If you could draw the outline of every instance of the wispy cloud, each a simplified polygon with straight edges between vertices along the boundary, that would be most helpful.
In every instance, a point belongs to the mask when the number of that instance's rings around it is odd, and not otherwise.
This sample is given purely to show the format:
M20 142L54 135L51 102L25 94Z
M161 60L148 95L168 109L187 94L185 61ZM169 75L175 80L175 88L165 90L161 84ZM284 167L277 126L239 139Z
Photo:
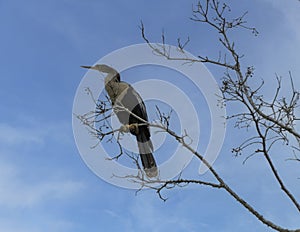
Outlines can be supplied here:
M66 199L73 196L80 192L84 187L83 182L66 179L54 180L41 180L37 183L33 183L26 181L24 177L24 173L20 172L17 167L7 163L0 162L0 204L2 207L15 208L33 207L48 201L58 199Z
M6 123L0 123L0 214L5 216L0 218L0 231L12 232L61 231L74 231L75 226L73 221L68 219L68 215L57 218L49 210L49 206L59 203L59 207L63 208L66 205L72 203L73 200L80 198L86 186L82 181L75 179L64 174L59 167L54 166L50 173L44 174L38 172L41 169L33 170L30 164L34 164L35 160L35 150L38 145L40 151L45 148L49 151L48 147L52 144L56 144L56 148L61 145L65 146L72 140L72 136L69 122L48 122L46 123L28 118L24 119L15 123L10 122ZM26 162L18 163L13 162L19 157L20 153L27 157ZM27 148L24 154L24 147ZM54 148L53 152L57 151Z
M130 210L133 217L134 217L133 221L134 229L137 231L149 231L149 229L156 232L165 231L172 228L172 231L197 231L195 227L193 222L187 217L182 217L180 213L174 214L171 213L172 216L170 218L170 212L166 213L162 208L155 206L156 199L152 198L146 200L147 196L139 196L136 200L132 206ZM177 205L179 204L175 204L175 209ZM178 212L178 209L174 210ZM199 222L196 223L199 225Z
M284 20L282 23L287 27L297 36L297 39L299 42L300 38L300 33L299 29L300 15L299 16L300 5L298 1L289 1L288 4L286 2L279 0L264 0L267 2L272 5L275 9L282 13L282 17Z
M39 231L48 232L54 232L52 231L59 232L65 232L70 231L74 232L75 224L69 221L65 220L55 220L48 218L44 218L44 220L43 221L35 222L18 222L17 224L15 220L8 220L0 219L0 231L11 232L41 232Z
M17 128L5 123L1 123L0 126L0 139L1 143L3 143L7 145L17 145L23 143L42 143L42 139L39 132L32 128Z
M19 122L16 124L8 123L10 122L4 123L0 123L0 144L4 147L12 147L16 148L16 146L25 145L44 145L47 141L52 140L65 143L73 141L71 131L71 122L50 122L52 121L42 122L37 120L33 121L29 117L25 121Z

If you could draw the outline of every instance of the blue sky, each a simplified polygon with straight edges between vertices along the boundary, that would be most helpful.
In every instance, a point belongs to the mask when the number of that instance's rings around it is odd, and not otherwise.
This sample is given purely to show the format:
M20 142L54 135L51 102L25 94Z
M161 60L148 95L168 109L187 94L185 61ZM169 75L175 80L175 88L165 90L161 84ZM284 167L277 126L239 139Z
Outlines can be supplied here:
M268 229L222 191L196 186L165 192L170 199L163 203L153 191L143 191L136 196L134 191L120 188L110 185L93 174L83 162L77 150L72 133L72 105L77 86L85 73L79 66L92 64L108 53L125 46L143 42L138 27L141 19L144 23L149 37L154 42L159 42L162 29L165 31L168 43L175 44L178 37L190 37L192 41L187 50L196 55L201 51L208 55L215 55L219 48L213 44L214 33L190 21L191 7L194 1L126 1L66 0L51 0L6 1L0 0L0 26L1 30L0 45L1 78L0 101L0 231L10 232L65 231L79 232L84 231L171 231L268 231ZM265 95L271 97L275 72L286 77L291 70L295 78L295 85L300 88L300 79L296 77L300 72L298 52L300 48L299 15L300 5L298 1L268 0L244 1L232 5L233 12L239 13L248 10L248 22L259 30L260 34L257 38L243 32L232 35L240 41L236 44L245 55L244 62L255 66L257 75L265 79L267 84ZM230 152L230 148L235 145L241 131L233 131L229 128L222 153L215 164L216 168L232 186L239 193L267 217L283 226L293 228L300 227L299 214L282 194L261 157L254 157L242 166L243 157L234 158ZM299 177L299 164L284 161L280 154L275 154L274 158L289 187L296 196L300 196ZM198 162L192 162L188 169L188 173L198 169ZM207 67L217 77L222 72L211 65Z

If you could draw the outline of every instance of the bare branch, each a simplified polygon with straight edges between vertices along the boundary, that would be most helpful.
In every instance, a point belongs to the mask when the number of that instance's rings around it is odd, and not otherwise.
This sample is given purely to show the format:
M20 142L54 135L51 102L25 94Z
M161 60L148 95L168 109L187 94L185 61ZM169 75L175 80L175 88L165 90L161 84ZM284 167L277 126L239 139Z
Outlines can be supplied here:
M263 154L269 166L271 171L280 187L300 212L300 205L296 199L286 186L280 176L271 158L272 149L277 142L282 141L287 147L289 143L289 138L288 134L293 135L300 145L300 134L294 129L295 123L299 119L295 114L295 109L298 107L300 95L295 89L291 73L289 73L290 77L292 93L290 98L280 97L281 85L281 78L276 76L278 85L273 98L271 101L266 101L260 92L264 85L263 79L258 87L252 87L248 84L248 80L254 77L254 67L249 65L244 73L242 70L240 61L243 56L237 52L236 46L235 42L230 39L229 33L234 29L242 28L250 31L257 37L258 31L253 27L248 27L245 18L248 12L244 12L241 16L229 19L227 15L232 9L226 4L218 0L208 0L204 1L199 1L197 5L193 6L193 10L191 20L196 22L203 23L208 25L217 32L219 36L218 40L224 50L219 52L217 59L211 59L204 55L199 55L197 59L187 59L179 57L173 57L165 50L151 44L145 35L143 24L141 28L143 38L149 45L157 55L161 55L170 60L181 60L188 61L192 63L196 62L209 63L225 68L225 72L221 89L225 103L227 102L238 103L246 107L246 112L237 113L227 118L230 119L236 119L235 127L243 129L254 128L258 135L251 137L232 150L237 156L247 149L252 150L244 161L257 154ZM178 47L182 52L182 43L178 39ZM180 136L175 138L181 143ZM167 42L164 39L163 48Z
M203 54L194 59L185 56L184 48L190 44L189 36L184 42L178 37L177 46L183 56L177 57L172 56L163 30L160 44L152 44L145 33L145 29L142 21L140 27L142 37L152 50L153 54L164 57L169 60L178 60L193 64L197 62L213 64L224 69L221 89L224 103L240 104L242 110L226 118L235 121L234 127L238 129L255 129L255 134L244 140L236 147L231 150L237 156L246 154L245 162L256 154L263 156L275 180L282 191L300 213L300 205L296 198L288 188L277 169L272 159L274 145L280 142L288 148L291 139L298 141L298 146L290 146L297 151L300 151L300 135L295 128L296 123L299 119L296 115L295 110L299 105L300 94L295 88L292 75L289 71L289 77L291 88L290 96L282 96L282 78L276 75L277 86L272 99L268 101L261 92L264 86L264 81L259 79L259 84L254 86L250 80L255 78L254 67L250 65L242 65L241 60L244 55L238 52L236 41L231 40L230 33L235 29L245 29L257 36L259 32L253 27L248 27L246 19L247 11L237 17L230 17L232 8L218 0L202 0L193 7L191 20L197 23L209 25L218 34L218 42L222 49L215 60ZM162 194L163 190L172 189L176 187L183 187L189 184L196 184L224 190L259 220L266 225L278 231L300 231L285 229L268 220L230 187L218 172L190 143L191 139L185 130L178 134L172 130L170 122L171 112L167 113L162 112L156 107L159 122L148 122L139 117L121 105L116 105L113 110L125 111L138 119L142 125L158 128L174 139L189 152L196 156L208 169L215 181L209 182L201 180L179 178L172 180L148 179L142 171L136 176L126 176L120 178L126 178L141 185L140 190L147 187L155 190L162 200L167 200ZM100 142L105 138L111 140L113 135L118 133L117 143L124 128L115 129L110 126L107 121L113 115L110 101L98 101L92 97L97 110L78 117ZM136 156L129 156L134 162L138 169L141 170L138 160ZM300 161L299 157L294 154L294 158L286 159ZM121 153L114 158L118 159L122 153L122 148L119 143ZM95 128L95 121L100 127Z

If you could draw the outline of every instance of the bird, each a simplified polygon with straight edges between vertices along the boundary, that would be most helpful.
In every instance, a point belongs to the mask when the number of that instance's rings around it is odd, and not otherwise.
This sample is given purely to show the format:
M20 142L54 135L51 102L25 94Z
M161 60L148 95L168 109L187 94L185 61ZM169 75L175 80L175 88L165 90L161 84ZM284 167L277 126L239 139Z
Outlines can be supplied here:
M148 123L148 117L145 104L139 93L128 83L121 80L119 72L113 68L105 64L97 64L93 66L80 66L83 68L92 69L107 74L105 78L105 89L112 103L113 109L118 119L123 126L128 129L129 132L136 137L137 142L140 156L143 168L148 178L152 178L157 176L158 174L157 164L153 155L153 145L151 141L151 136L149 127Z

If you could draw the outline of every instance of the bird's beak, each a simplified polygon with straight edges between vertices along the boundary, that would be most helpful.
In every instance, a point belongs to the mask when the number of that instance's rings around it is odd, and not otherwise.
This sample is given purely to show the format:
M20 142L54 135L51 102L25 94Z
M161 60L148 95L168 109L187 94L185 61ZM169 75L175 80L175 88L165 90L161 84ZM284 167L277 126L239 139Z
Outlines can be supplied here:
M80 66L80 67L89 69L93 69L93 66Z

